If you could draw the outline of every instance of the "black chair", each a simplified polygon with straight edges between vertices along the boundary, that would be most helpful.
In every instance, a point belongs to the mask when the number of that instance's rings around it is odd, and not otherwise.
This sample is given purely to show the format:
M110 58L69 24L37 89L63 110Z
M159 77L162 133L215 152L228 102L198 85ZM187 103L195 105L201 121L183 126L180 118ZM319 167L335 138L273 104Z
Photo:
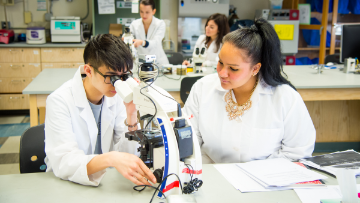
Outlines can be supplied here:
M26 173L45 172L46 168L46 165L44 161L46 155L45 152L45 139L44 124L40 124L42 125L35 126L28 129L22 134L20 141L20 161L19 159L20 167L20 173Z
M183 57L182 53L170 51L166 51L165 53L168 59L170 64L175 65L181 65L183 61Z
M195 82L203 77L204 76L199 76L195 77L184 77L181 82L180 93L180 97L184 104L185 104L186 101L190 93L190 91L192 87Z
M330 62L334 63L335 64L340 64L340 54L331 54L333 55L328 55L325 57L325 61L324 63L326 64Z

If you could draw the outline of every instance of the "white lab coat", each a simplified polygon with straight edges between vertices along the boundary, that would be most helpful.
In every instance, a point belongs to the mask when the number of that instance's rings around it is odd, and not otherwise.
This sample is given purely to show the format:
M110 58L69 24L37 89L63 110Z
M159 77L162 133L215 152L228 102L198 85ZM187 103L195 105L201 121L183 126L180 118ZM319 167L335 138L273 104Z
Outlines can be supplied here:
M143 23L141 18L136 20L132 22L130 26L130 30L136 39L138 39L145 40L149 42L149 46L145 48L141 46L137 47L138 55L148 54L152 55L156 55L157 59L157 62L161 64L169 64L168 58L167 57L163 49L162 45L162 41L165 36L165 31L166 29L165 22L153 16L152 21L149 27L147 35L146 36L145 31Z
M192 88L183 110L189 115L193 114L194 118L191 121L198 136L199 141L203 151L216 163L236 163L262 159L283 157L293 161L302 158L311 156L315 145L316 132L310 116L304 103L300 95L288 85L282 85L275 87L268 86L261 80L258 84L251 97L252 107L243 114L240 119L230 121L225 110L226 103L224 97L228 91L222 88L218 75L215 73L204 77L196 82Z
M201 52L201 50L204 46L206 50L206 58L202 65L205 67L210 67L217 66L218 60L219 60L218 56L222 46L222 43L221 43L219 48L216 52L216 42L215 40L211 42L209 48L206 48L205 42L206 38L206 35L200 35L195 45L193 55L195 53L197 46ZM193 63L192 65L194 65Z
M68 81L48 96L46 103L45 136L45 145L47 172L53 171L56 176L62 179L71 181L85 185L98 186L106 171L105 169L89 176L87 174L87 163L97 155L93 154L96 143L98 132L97 124L85 93L79 67L72 80ZM124 121L126 118L126 109L120 96L116 95L113 97L104 97L101 115L101 145L103 154L110 151L119 151L137 154L137 142L127 140L124 134L127 130Z

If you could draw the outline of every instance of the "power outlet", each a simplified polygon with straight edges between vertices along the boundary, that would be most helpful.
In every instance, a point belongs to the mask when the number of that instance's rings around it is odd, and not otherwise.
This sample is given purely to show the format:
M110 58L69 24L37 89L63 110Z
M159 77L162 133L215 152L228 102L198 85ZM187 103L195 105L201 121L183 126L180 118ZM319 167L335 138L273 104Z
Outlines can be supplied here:
M6 29L6 21L1 21L1 29ZM10 29L11 28L10 23L8 20L8 29Z

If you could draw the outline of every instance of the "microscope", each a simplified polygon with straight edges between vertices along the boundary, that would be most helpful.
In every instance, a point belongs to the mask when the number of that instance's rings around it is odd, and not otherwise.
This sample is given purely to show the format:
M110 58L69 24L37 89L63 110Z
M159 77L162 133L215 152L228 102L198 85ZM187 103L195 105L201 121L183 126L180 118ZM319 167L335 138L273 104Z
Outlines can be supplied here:
M206 60L206 48L204 47L201 48L201 52L199 47L196 47L193 53L193 57L194 69L193 68L194 73L200 73L198 72L202 73L203 72L202 69L203 62Z
M130 29L127 25L127 27L125 27L125 32L122 37L124 38L124 43L127 45L131 52L133 58L134 66L135 67L137 67L139 59L138 56L136 49L133 44L134 37L133 36L130 31Z
M133 101L140 115L140 119L144 121L144 128L134 131L128 132L124 135L128 140L135 141L140 144L139 150L142 161L153 171L158 183L162 183L158 187L166 197L173 195L180 195L184 192L180 188L186 183L190 182L193 178L201 179L202 173L202 160L200 146L195 132L192 126L191 121L194 115L183 115L180 105L168 92L154 84L158 74L158 69L155 63L156 55L141 55L140 58L145 58L144 63L140 64L138 71L139 77L141 81L139 85L131 76L126 81L122 81L119 76L111 76L111 82L117 92L126 103ZM162 198L162 194L159 191L157 197Z

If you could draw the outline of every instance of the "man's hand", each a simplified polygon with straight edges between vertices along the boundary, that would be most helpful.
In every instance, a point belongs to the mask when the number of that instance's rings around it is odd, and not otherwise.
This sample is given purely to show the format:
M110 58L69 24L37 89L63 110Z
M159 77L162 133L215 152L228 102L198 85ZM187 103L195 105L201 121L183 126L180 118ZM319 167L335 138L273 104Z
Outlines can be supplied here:
M185 60L184 60L182 64L183 65L190 66L191 65L189 61Z
M133 39L133 43L135 47L136 48L140 46L142 46L143 40L135 39Z
M113 152L109 152L110 154L111 165L120 173L127 179L133 182L134 184L139 185L151 185L146 179L150 180L151 182L155 184L157 182L155 177L149 168L145 165L141 159L136 156L132 154L112 151Z

